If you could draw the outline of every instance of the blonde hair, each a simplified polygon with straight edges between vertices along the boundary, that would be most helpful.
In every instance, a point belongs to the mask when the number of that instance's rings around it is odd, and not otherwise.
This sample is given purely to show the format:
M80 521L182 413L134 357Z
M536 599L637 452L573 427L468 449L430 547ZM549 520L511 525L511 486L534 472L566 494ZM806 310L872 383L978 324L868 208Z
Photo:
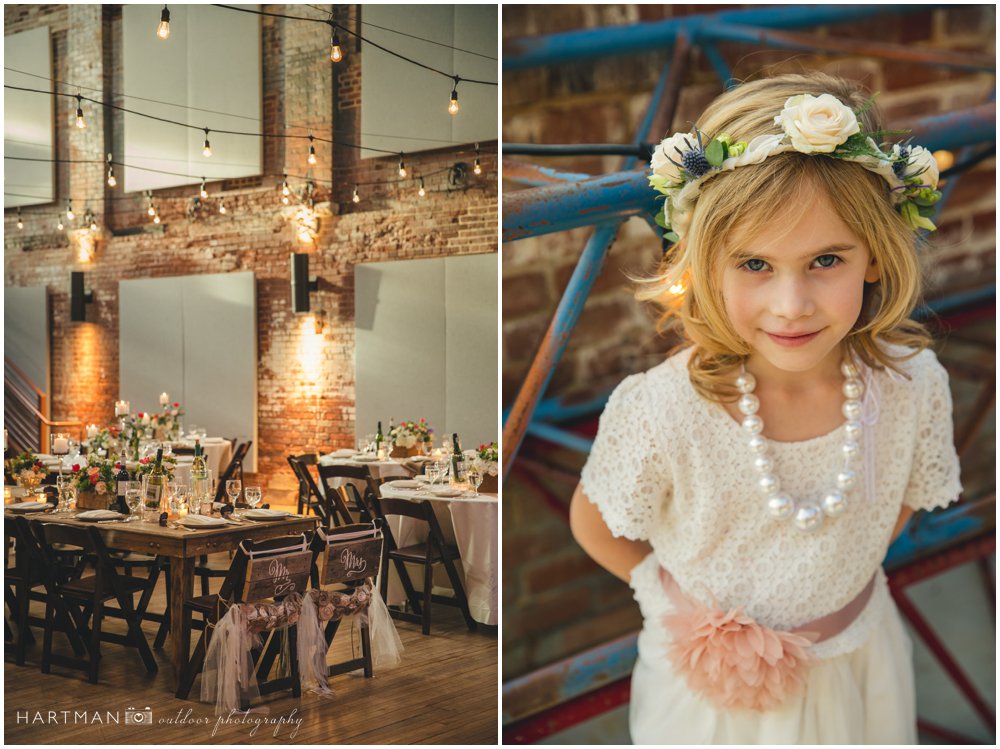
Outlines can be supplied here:
M688 366L691 383L704 398L717 401L735 400L738 394L731 382L733 370L752 352L748 344L739 337L728 318L716 278L720 260L735 249L726 239L738 227L743 236L753 236L774 218L794 192L808 186L825 191L835 212L870 249L880 274L879 282L865 285L861 314L842 345L866 365L879 370L888 367L905 375L897 365L931 344L924 327L908 318L919 298L921 279L913 232L893 207L886 182L860 165L829 157L791 152L769 157L764 162L722 173L704 182L693 212L689 232L664 258L656 276L641 280L636 297L656 302L663 310L657 326L661 329L681 327L683 345L694 346ZM782 133L774 118L789 97L799 94L831 94L858 112L869 98L856 84L821 73L783 75L747 83L722 94L707 108L697 126L708 137L727 132L736 141L748 141L757 135ZM882 129L874 107L870 107L858 118L863 132L874 133ZM892 356L881 343L914 349L900 356Z

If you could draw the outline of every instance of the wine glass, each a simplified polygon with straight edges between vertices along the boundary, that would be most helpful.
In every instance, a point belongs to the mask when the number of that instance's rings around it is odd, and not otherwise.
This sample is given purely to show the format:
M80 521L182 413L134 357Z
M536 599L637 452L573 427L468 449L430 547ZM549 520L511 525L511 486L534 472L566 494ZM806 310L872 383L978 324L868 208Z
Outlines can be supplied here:
M125 483L125 501L130 513L129 522L141 519L137 514L141 511L142 497L142 484L138 481L129 481Z
M238 479L230 479L226 481L226 491L232 505L235 507L237 501L241 493L242 485L241 481Z
M245 490L245 500L252 510L261 502L262 495L261 492L261 487L257 486L247 486Z
M179 515L180 510L185 507L189 506L191 494L189 488L183 484L176 484L173 488L171 507L172 514Z
M474 493L478 496L478 490L483 480L483 467L477 463L473 462L468 465L465 472L466 479L473 489Z
M77 501L77 486L71 482L64 483L61 495L62 500L60 510L66 512L72 512L76 509Z

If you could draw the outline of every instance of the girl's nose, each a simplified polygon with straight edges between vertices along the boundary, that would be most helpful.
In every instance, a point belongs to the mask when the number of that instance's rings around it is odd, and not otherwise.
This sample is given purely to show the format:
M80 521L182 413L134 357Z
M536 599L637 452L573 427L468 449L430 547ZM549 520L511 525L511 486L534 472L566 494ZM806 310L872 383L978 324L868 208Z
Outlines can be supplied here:
M772 288L769 302L770 312L777 317L792 320L812 315L815 311L815 304L807 280L792 276L788 276L777 281Z

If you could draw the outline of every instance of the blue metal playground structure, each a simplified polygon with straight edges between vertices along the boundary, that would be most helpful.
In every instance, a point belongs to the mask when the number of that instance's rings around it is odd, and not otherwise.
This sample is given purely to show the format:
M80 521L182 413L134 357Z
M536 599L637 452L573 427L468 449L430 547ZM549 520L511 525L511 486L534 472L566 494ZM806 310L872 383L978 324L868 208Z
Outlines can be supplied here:
M518 455L526 435L587 454L591 440L564 427L566 423L601 412L607 397L572 405L544 395L621 224L634 215L647 221L659 240L662 231L651 221L656 209L646 180L649 145L669 130L693 48L701 48L724 87L731 85L732 74L716 43L736 41L772 48L857 55L994 74L996 61L981 55L918 48L896 44L842 39L790 31L888 14L927 11L927 5L842 6L786 6L721 12L648 23L510 40L504 47L503 70L514 70L638 52L671 50L671 59L662 71L633 143L625 146L523 145L504 143L504 180L530 187L503 195L503 242L593 225L593 229L514 403L504 413L502 472L506 480L513 467L524 482L544 493L534 474L552 469L532 458ZM986 497L967 498L945 511L919 514L890 550L885 565L896 604L983 721L995 733L995 713L908 598L904 587L961 563L975 560L985 572L987 593L994 597L995 586L985 561L995 550L995 485ZM630 672L636 656L635 633L504 684L504 743L531 743L627 702ZM973 108L919 120L912 129L914 140L933 150L957 150L956 165L942 174L947 180L940 212L964 170L995 153L995 104L992 99ZM948 320L953 327L995 312L995 283L987 283L978 288L931 302L916 315ZM624 157L618 172L596 176L561 172L510 159L511 155L553 155L584 153L619 154ZM971 419L959 427L956 441L961 455L969 448L995 403L995 373L963 366L958 374L973 380L979 388ZM920 729L957 744L969 741L945 728L921 720ZM547 501L558 513L566 510L550 494Z

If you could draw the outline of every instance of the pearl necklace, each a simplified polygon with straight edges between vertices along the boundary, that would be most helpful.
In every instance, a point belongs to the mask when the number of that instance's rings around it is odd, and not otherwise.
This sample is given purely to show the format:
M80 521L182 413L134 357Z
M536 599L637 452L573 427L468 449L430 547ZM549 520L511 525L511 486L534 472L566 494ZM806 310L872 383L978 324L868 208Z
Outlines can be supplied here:
M759 398L753 394L756 386L756 378L743 368L736 381L737 390L742 394L738 402L739 411L744 415L742 427L750 436L748 445L754 457L753 465L759 476L757 484L765 498L768 514L780 520L791 518L797 529L808 532L818 530L823 524L824 516L837 517L843 514L848 507L847 492L857 484L857 473L851 466L861 451L863 383L858 378L858 369L853 363L845 361L840 367L845 380L842 390L845 397L842 412L846 420L844 441L841 448L844 461L843 467L836 477L836 489L826 493L820 503L808 500L797 501L781 490L780 482L773 472L774 464L768 453L768 441L761 435L765 424L758 414Z

